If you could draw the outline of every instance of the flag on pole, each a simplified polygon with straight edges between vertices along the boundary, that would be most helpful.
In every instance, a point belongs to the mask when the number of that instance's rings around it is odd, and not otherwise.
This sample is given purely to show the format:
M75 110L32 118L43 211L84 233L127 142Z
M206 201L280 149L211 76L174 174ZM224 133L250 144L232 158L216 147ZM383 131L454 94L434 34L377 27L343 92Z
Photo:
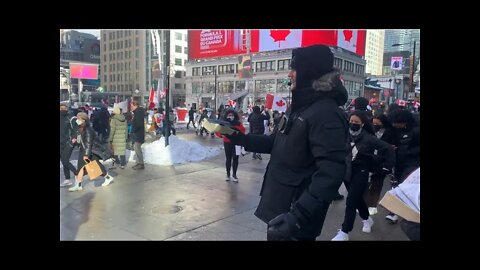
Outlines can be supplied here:
M285 112L287 108L287 104L284 99L283 97L267 94L266 98L265 107L265 108L274 110L281 112Z
M153 85L150 92L149 103L149 109L151 110L155 108L155 94Z
M160 92L160 98L164 98L166 95L166 89L165 89L161 91Z

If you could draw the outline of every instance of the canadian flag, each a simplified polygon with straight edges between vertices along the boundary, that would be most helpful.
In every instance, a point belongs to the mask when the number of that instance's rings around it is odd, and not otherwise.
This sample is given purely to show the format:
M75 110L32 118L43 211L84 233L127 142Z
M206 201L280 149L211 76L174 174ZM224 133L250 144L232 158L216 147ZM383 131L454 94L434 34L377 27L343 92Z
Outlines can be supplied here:
M396 100L396 104L400 106L405 107L406 105L406 101L404 100Z
M166 89L162 90L164 91L160 91L160 98L164 98L166 95Z
M287 104L283 98L279 96L275 96L270 94L267 94L266 99L265 108L274 110L281 112L285 112L287 108Z

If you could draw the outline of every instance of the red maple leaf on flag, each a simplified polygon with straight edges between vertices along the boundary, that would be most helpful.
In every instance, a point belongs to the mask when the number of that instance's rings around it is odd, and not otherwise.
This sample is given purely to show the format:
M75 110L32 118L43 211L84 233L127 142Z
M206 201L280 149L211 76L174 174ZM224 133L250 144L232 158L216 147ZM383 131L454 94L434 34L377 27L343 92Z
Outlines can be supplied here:
M289 30L270 30L270 36L273 38L274 42L279 42L279 48L280 46L280 41L285 41L287 36L289 35L291 31Z
M287 104L282 100L280 100L276 102L276 105L280 107L282 107Z
M353 35L353 31L351 30L344 30L343 32L345 39L345 41L350 42L351 39Z

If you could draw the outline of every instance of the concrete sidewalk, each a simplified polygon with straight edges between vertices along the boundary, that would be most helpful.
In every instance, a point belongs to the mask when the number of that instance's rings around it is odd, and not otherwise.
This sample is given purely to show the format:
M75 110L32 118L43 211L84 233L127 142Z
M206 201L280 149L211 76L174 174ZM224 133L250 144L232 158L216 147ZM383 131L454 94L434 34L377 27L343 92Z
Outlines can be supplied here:
M259 193L265 168L268 162L269 155L263 155L264 161L252 160L250 155L241 157L238 171L239 183L225 181L225 160L223 152L213 159L200 162L171 166L146 165L145 170L135 171L131 169L132 164L127 164L126 170L116 169L111 171L116 181L108 187L102 187L103 177L95 181L84 181L84 191L69 193L66 188L60 188L60 240L266 240L266 225L253 215L260 198ZM385 219L386 211L379 207L379 213L373 217L375 223L370 234L361 232L361 221L357 215L354 229L350 234L350 240L408 240L400 228L399 224L391 225ZM322 233L316 240L330 240L341 226L344 214L345 200L332 203L327 216ZM177 134L180 138L198 142L206 146L223 144L222 140L196 136L193 129ZM63 182L63 172L60 168L60 182ZM346 191L342 184L341 193L346 195Z

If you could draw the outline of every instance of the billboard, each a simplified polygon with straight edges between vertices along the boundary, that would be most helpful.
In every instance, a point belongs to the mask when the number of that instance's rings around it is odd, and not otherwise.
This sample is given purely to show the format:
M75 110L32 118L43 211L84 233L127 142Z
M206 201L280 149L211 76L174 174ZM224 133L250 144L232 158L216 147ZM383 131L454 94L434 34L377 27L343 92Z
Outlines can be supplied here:
M70 72L70 78L82 79L86 79L97 80L98 78L98 64L91 64L75 63L71 63L69 64Z
M365 55L365 50L366 30L336 29L338 30L313 30L291 29L269 29L267 30L251 30L251 45L250 52L253 53L310 46L311 45L320 44L339 47L363 56ZM214 57L238 55L246 53L246 31L238 30L190 30L188 35L189 39L189 59L196 59Z
M403 57L392 57L391 60L391 70L402 70L402 67Z

